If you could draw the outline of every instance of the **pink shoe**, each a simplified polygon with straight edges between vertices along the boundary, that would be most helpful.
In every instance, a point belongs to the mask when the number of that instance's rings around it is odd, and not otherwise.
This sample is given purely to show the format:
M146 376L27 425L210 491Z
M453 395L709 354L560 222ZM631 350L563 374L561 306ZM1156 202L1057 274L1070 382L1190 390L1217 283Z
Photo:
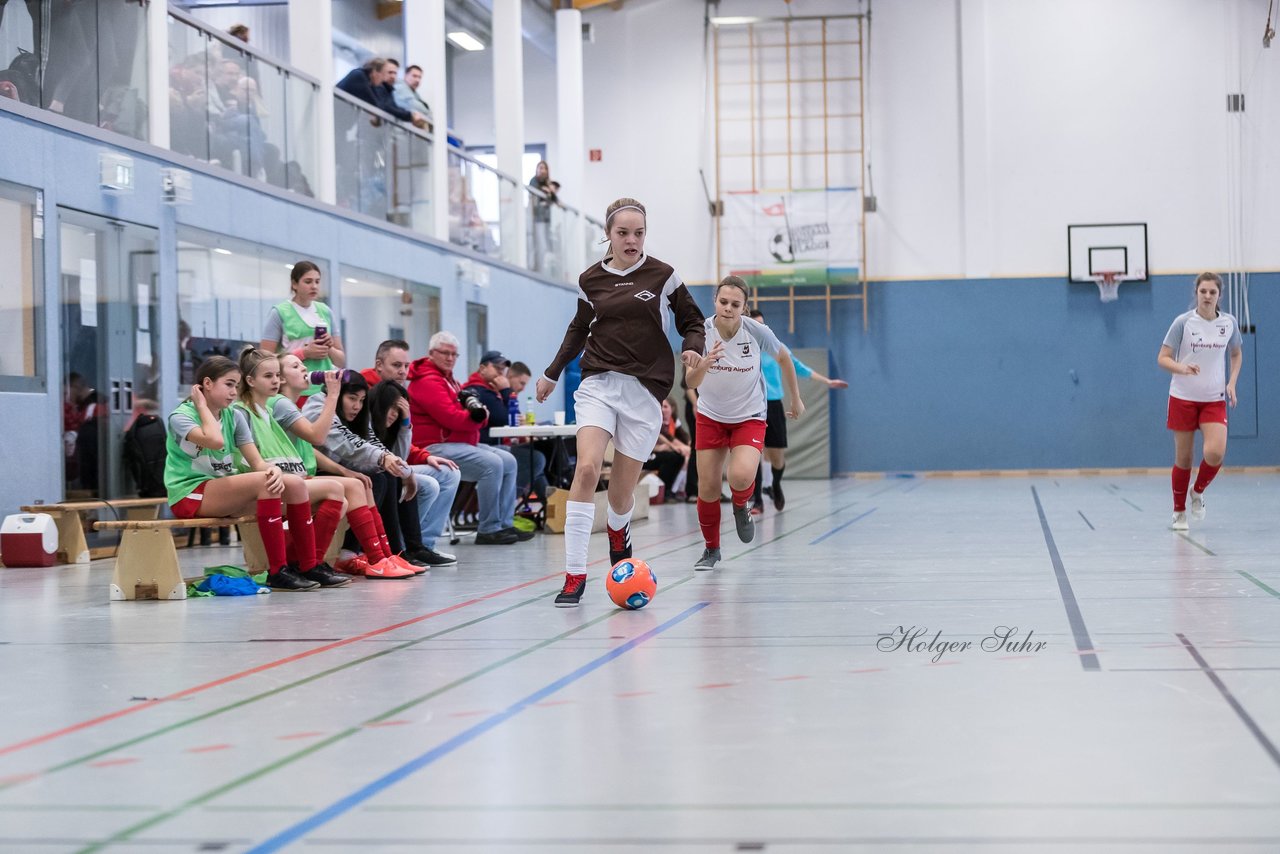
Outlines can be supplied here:
M369 565L365 574L368 579L398 579L411 578L415 575L412 571L404 569L394 562L394 558L386 558L374 564Z
M343 560L338 560L334 566L335 570L345 574L362 577L366 575L369 567L368 561L361 555L354 555L353 557Z
M410 562L401 555L394 555L389 559L395 562L398 566L411 572L415 575L423 574L427 571L428 567L420 567Z

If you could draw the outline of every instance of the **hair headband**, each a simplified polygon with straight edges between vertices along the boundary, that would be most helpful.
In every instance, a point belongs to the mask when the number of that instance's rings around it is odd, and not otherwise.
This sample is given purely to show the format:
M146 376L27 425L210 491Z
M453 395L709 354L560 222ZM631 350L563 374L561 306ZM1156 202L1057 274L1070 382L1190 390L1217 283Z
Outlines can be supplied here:
M611 221L612 217L621 211L629 209L639 211L647 220L647 215L643 209L635 205L625 205L616 209L606 217L606 230Z

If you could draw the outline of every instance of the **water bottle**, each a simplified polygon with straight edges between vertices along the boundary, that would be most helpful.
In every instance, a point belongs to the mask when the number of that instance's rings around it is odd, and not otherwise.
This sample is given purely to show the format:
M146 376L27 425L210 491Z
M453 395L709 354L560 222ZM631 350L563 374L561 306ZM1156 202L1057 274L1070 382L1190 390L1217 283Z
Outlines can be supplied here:
M313 371L308 375L312 385L323 385L325 382L325 371ZM349 369L341 369L339 377L340 381L344 383L350 382L353 378L354 372Z
M526 410L525 414L526 424L533 425L536 423L536 416L533 408L535 400L533 396L526 396Z
M514 394L508 397L508 425L513 427L520 425L520 409L517 397Z

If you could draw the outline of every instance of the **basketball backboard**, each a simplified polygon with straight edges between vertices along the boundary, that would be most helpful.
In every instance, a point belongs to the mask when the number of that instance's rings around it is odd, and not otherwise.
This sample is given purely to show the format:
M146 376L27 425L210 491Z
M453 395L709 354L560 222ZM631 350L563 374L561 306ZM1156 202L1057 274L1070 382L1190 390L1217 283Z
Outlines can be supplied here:
M1069 281L1082 283L1095 282L1104 274L1116 274L1122 281L1149 281L1149 271L1147 257L1147 225L1143 223L1122 223L1118 224L1100 224L1068 225Z

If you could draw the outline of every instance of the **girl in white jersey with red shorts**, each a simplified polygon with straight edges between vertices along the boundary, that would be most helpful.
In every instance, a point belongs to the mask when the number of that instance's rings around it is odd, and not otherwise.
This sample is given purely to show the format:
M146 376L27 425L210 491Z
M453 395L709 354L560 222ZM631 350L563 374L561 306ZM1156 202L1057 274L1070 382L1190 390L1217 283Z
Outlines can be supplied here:
M682 363L690 366L699 360L705 344L702 313L673 267L643 253L647 218L643 204L623 197L607 208L605 226L610 247L606 257L580 274L577 310L558 353L537 383L537 401L547 400L566 365L580 353L583 379L575 394L577 462L565 510L566 580L555 601L556 607L577 607L585 586L588 545L594 521L594 495L607 445L612 439L615 449L608 491L608 534L610 564L632 557L629 529L634 493L643 465L652 453L661 428L661 403L673 386L674 367L667 335L670 311L683 338Z
M1217 274L1207 272L1199 275L1195 283L1195 308L1177 317L1168 331L1158 356L1158 365L1172 374L1166 424L1175 436L1175 461L1172 470L1173 530L1188 530L1186 500L1193 456L1195 430L1203 432L1203 456L1191 495L1191 517L1198 520L1205 516L1203 493L1222 465L1227 441L1227 403L1233 408L1237 404L1236 383L1242 364L1241 338L1235 318L1218 310L1222 282ZM1230 375L1228 380L1224 356L1230 353Z
M796 371L788 351L766 325L742 316L747 301L746 282L739 277L730 275L721 282L715 293L715 315L705 321L705 335L711 344L697 364L686 371L686 386L698 389L696 424L696 449L699 474L698 516L706 550L694 566L694 570L712 570L720 559L720 475L728 459L728 476L737 533L743 543L753 540L755 525L748 509L764 444L767 408L765 384L761 361L762 352L777 358L790 402L785 415L793 420L803 413Z

